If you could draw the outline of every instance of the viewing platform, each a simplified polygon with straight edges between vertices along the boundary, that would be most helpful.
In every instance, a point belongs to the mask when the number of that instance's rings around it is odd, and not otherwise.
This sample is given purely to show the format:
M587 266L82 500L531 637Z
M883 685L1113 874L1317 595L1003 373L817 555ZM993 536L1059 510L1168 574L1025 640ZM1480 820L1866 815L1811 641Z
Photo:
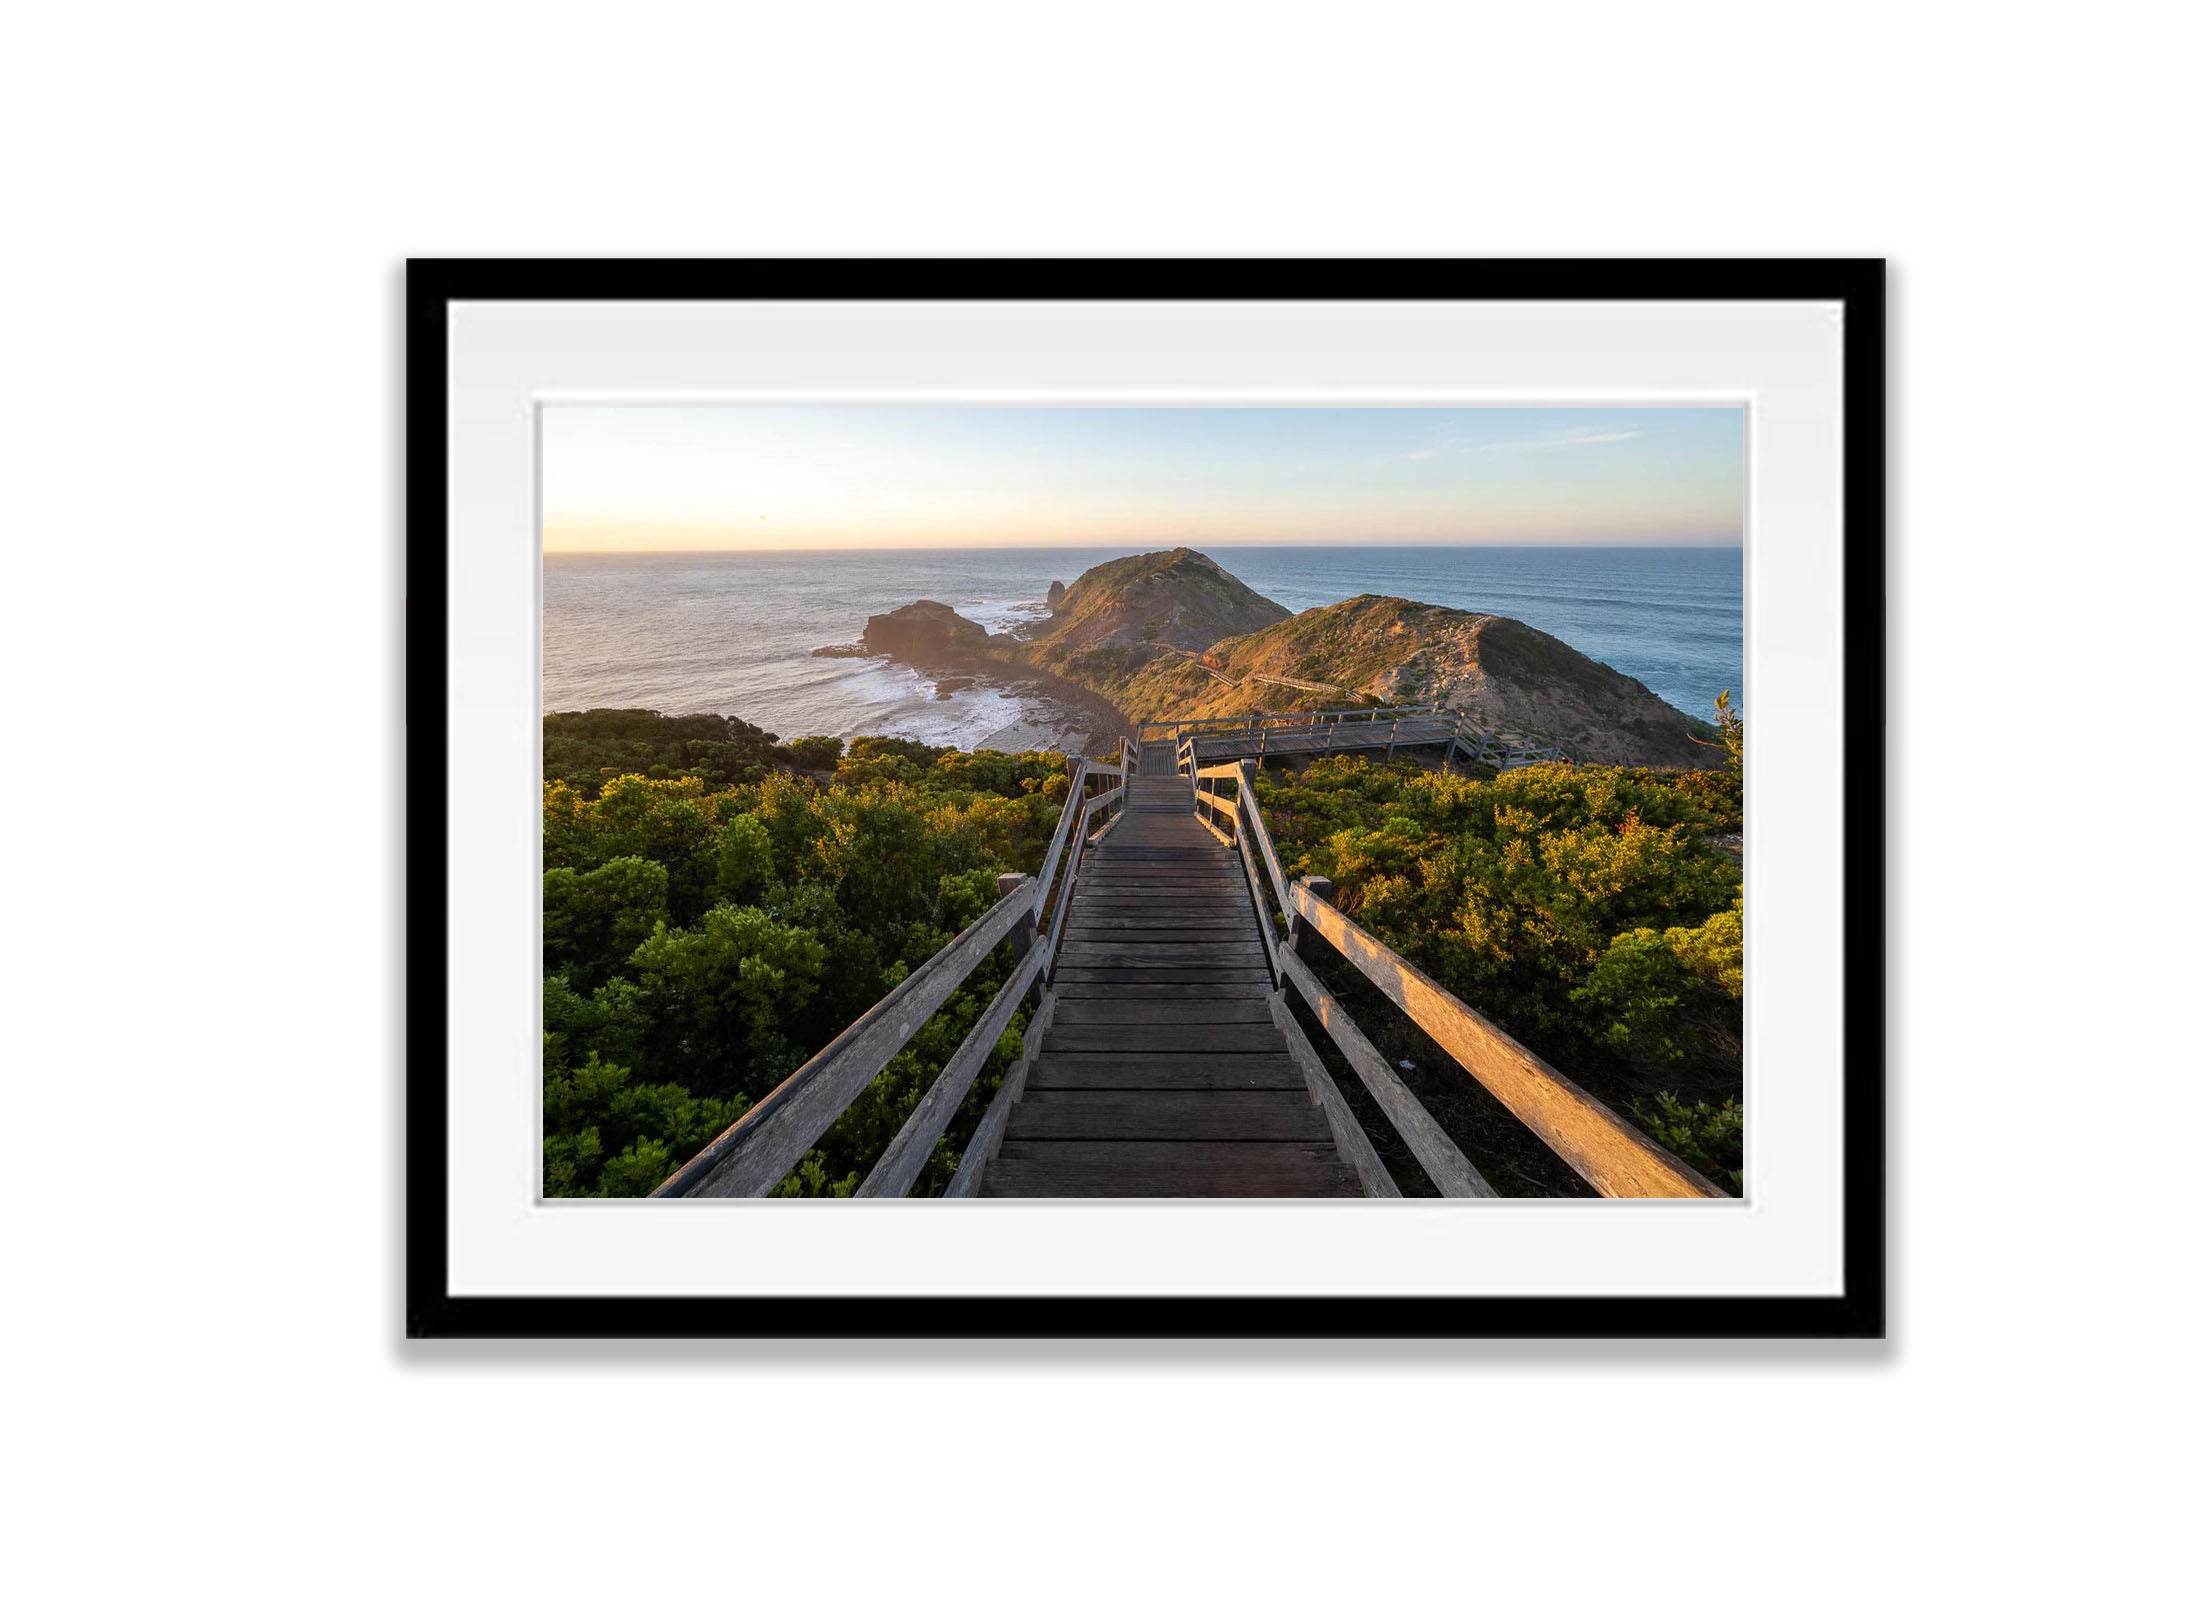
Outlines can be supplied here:
M1165 740L1174 746L1178 771L1188 770L1191 744L1196 741L1200 760L1212 762L1282 755L1319 755L1346 753L1384 756L1408 749L1442 748L1444 762L1477 761L1504 770L1545 761L1569 761L1565 751L1524 734L1487 730L1460 712L1433 705L1248 714L1236 717L1144 723L1137 729L1141 740Z

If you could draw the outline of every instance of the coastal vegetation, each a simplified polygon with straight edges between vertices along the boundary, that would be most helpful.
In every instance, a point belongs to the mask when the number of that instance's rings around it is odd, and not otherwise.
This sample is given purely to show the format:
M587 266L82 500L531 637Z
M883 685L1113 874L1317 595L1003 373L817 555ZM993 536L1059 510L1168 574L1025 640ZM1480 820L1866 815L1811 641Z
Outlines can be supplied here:
M1061 755L950 751L896 739L781 743L735 720L598 711L546 718L544 804L544 1193L553 1197L645 1195L993 903L999 873L1037 870L1069 783ZM997 951L908 1044L779 1188L779 1194L850 1194L1007 975L1008 956ZM941 1189L987 1093L978 1093L913 1192ZM981 1091L1022 1051L1021 1016L996 1047Z
M548 714L544 719L543 754L545 779L557 779L593 799L609 777L635 773L654 778L694 777L715 785L756 782L774 770L831 771L843 748L839 738L804 737L780 743L779 736L738 719L711 714L669 715L653 710L631 709Z
M1447 774L1341 756L1316 761L1301 773L1262 772L1256 788L1286 871L1331 878L1338 907L1609 1104L1628 1111L1681 1158L1738 1192L1741 1181L1742 814L1741 723L1723 710L1723 771L1536 765L1496 775Z

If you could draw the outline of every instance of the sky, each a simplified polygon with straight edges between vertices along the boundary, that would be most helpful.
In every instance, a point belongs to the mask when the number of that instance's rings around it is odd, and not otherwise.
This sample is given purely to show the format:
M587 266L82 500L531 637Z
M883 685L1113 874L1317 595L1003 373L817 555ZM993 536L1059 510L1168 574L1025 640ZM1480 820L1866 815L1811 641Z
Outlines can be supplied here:
M1741 542L1745 499L1744 413L1741 407L1473 408L804 406L553 404L542 410L543 537L547 552L1078 545L1383 544L1720 545Z

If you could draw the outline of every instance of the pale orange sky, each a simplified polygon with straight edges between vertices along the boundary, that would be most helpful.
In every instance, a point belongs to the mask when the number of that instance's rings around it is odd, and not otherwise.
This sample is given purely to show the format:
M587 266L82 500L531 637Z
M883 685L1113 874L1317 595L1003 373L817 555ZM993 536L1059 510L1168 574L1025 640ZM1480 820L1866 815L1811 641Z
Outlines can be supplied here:
M629 406L556 405L543 411L543 532L546 552L1155 543L1721 544L1740 541L1745 481L1743 413L1739 407L1543 408L1092 408Z

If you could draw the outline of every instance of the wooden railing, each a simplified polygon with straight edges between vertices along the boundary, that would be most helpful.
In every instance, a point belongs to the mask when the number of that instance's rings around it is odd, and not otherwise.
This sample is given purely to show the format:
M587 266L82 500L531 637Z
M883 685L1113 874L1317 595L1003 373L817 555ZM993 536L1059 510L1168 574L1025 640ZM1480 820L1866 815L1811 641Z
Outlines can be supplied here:
M1289 712L1254 712L1216 718L1140 722L1134 735L1140 741L1158 741L1165 735L1172 744L1179 744L1187 735L1201 732L1250 731L1265 727L1310 726L1329 721L1386 720L1439 714L1445 709L1433 702L1426 705L1334 708Z
M858 1197L906 1197L1025 996L1048 973L1084 851L1097 822L1103 834L1121 812L1127 772L1135 768L1135 747L1124 741L1113 764L1073 759L1063 808L1038 875L1003 874L998 902L789 1076L654 1191L658 1197L754 1198L768 1195L907 1043L1005 939L1018 958L1011 973L858 1190ZM975 1133L948 1195L966 1194L998 1142L1001 1128L1052 1012L1046 997L1025 1030L1026 1049ZM1084 785L1093 779L1102 786L1088 795Z
M1725 1193L1332 905L1328 879L1286 879L1255 795L1254 759L1198 767L1194 758L1194 809L1202 824L1239 851L1279 988L1295 988L1440 1193L1451 1197L1491 1197L1494 1191L1299 954L1309 932L1327 941L1592 1187L1604 1197L1717 1198ZM1278 944L1262 890L1262 875L1288 922L1288 942ZM1235 779L1235 795L1225 799L1211 786Z
M1177 751L1179 775L1190 773L1197 765L1195 746L1200 738L1229 738L1236 754L1244 754L1244 739L1257 736L1256 756L1268 755L1274 740L1277 753L1308 755L1336 751L1393 753L1402 738L1408 746L1444 745L1446 762L1458 758L1490 763L1504 769L1546 761L1570 761L1567 752L1522 734L1491 732L1457 710L1427 704L1369 708L1337 708L1285 713L1251 713L1240 716L1171 723L1140 723L1140 738L1152 730L1170 730ZM1387 724L1387 733L1380 741L1374 737L1376 728ZM1320 744L1309 744L1305 736L1320 731Z

